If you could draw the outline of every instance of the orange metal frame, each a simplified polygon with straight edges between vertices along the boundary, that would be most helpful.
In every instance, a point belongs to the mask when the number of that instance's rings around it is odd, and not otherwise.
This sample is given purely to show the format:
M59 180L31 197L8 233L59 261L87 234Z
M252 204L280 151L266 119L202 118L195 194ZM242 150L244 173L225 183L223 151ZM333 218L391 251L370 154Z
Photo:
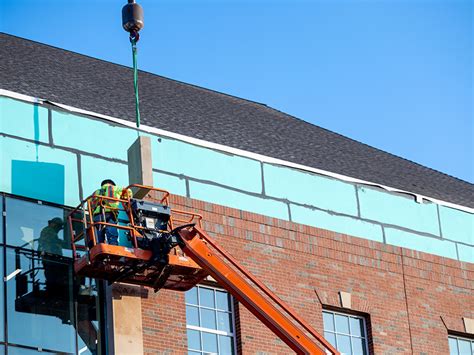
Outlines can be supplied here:
M104 226L111 226L118 229L128 231L132 239L132 244L134 248L138 248L137 237L141 237L138 231L146 228L135 224L130 207L130 198L118 198L103 196L98 196L90 195L79 204L75 209L71 211L68 217L68 222L72 237L72 247L74 260L78 257L77 251L87 251L97 245L98 243L95 227ZM97 200L99 205L103 206L108 202L118 202L122 204L123 208L117 207L116 212L124 211L127 215L129 221L128 225L113 224L105 222L97 222L93 220L93 212L91 208L91 199ZM202 215L177 209L170 209L171 215L168 224L169 231L173 229L177 225L195 223L201 227ZM137 184L130 184L124 190L134 187L147 189L162 195L159 203L169 207L169 192L165 190L149 186ZM79 223L83 225L82 232L75 235L73 223ZM84 246L76 244L83 239L87 239ZM74 214L80 214L82 218L76 218Z
M151 287L157 290L161 288L185 291L189 289L206 277L208 273L197 265L193 260L189 258L177 247L173 248L168 256L168 264L166 265L151 262L153 256L151 251L138 248L138 239L142 237L139 231L145 228L135 224L131 209L130 198L117 198L90 195L68 215L68 222L72 237L72 244L75 272L81 275L103 279L113 282L117 281ZM92 199L103 206L109 202L119 202L117 212L123 211L129 217L126 225L115 224L94 221L91 203ZM110 226L128 232L131 241L132 247L118 246L105 243L98 243L97 236L97 229L98 227ZM175 225L194 223L201 225L202 216L198 214L170 208L171 214L167 228L167 232L171 231ZM149 190L152 194L159 195L154 197L158 203L169 206L168 199L169 195L167 191L148 186L134 184L126 188L136 187ZM78 223L80 231L74 231Z
M295 313L291 308L275 295L223 249L218 246L205 232L198 227L189 227L178 232L184 243L183 251L212 276L229 292L292 349L299 354L325 354L326 352L312 339L308 335L312 336L332 354L340 353L321 335ZM265 295L272 301L282 308L283 313L262 295ZM251 285L246 279L250 280L255 286Z

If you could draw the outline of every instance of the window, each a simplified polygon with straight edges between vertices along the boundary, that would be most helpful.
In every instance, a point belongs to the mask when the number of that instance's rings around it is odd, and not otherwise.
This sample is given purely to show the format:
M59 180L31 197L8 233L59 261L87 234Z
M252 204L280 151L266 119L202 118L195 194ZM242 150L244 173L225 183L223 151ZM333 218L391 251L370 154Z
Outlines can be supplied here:
M460 337L453 336L449 336L448 341L449 339L449 343L450 355L474 355L474 340Z
M344 354L364 355L368 354L367 335L365 322L365 318L331 311L323 311L324 335L327 340L339 351Z
M6 221L6 244L34 250L67 256L71 256L69 241L64 239L64 231L65 213L62 209L17 199L6 198L6 210L7 214Z
M6 351L10 354L43 354L49 352L87 355L101 353L101 329L99 325L103 310L100 305L104 302L99 296L98 285L94 280L77 277L73 277L71 253L68 242L69 238L67 231L60 228L67 213L64 209L56 206L4 196L0 193L0 210L4 208L7 215L0 215L0 280L0 319L2 320L0 328L0 342L8 341L8 346L0 345L0 355Z
M226 355L235 353L235 337L233 313L233 304L232 297L226 292L219 289L206 286L198 286L186 292L185 296L186 302L187 335L188 339L188 355L209 354L217 354Z

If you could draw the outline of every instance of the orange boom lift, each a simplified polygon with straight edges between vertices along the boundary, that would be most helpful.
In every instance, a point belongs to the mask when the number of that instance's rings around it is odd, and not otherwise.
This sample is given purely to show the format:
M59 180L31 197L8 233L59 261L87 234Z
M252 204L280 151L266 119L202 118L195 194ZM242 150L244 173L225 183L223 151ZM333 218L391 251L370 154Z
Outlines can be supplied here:
M68 215L68 222L71 233L75 272L80 275L107 280L111 283L120 282L152 287L156 291L162 288L180 291L187 291L205 278L210 275L292 349L299 354L339 354L336 349L287 305L258 280L202 230L201 215L171 208L169 204L169 195L167 191L148 186L134 184L127 188L148 190L152 200L90 196L83 201ZM91 199L99 199L99 205L103 206L108 202L120 202L117 209L118 225L94 221L91 208ZM107 226L112 226L118 228L121 245L116 246L98 242L98 231Z

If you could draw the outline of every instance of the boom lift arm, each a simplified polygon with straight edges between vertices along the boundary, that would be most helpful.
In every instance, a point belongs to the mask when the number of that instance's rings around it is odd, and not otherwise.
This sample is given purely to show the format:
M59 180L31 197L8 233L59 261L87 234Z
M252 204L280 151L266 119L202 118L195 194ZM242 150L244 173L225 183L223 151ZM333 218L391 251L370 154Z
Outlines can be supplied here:
M180 246L187 255L206 271L263 323L298 354L327 354L316 342L307 335L307 333L318 340L327 350L329 354L339 354L335 348L328 342L307 323L297 316L295 312L252 275L229 254L221 248L199 227L189 225L177 229L180 241ZM288 315L276 308L262 293L264 294L284 310ZM250 284L245 278L254 283L255 287Z

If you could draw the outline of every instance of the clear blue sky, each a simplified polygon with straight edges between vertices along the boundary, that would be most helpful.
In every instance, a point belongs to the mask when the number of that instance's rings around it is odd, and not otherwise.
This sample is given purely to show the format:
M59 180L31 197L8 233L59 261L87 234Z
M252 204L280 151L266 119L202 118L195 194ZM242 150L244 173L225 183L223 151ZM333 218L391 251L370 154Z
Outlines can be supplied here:
M314 1L282 0L267 1L197 0L138 0L145 10L145 26L139 46L139 66L143 70L264 103L305 120L365 143L468 181L474 182L474 143L473 76L474 8L473 1L449 0L442 1L392 0L353 1L329 0ZM127 0L0 0L1 31L125 65L132 64L127 34L121 29L121 9Z

